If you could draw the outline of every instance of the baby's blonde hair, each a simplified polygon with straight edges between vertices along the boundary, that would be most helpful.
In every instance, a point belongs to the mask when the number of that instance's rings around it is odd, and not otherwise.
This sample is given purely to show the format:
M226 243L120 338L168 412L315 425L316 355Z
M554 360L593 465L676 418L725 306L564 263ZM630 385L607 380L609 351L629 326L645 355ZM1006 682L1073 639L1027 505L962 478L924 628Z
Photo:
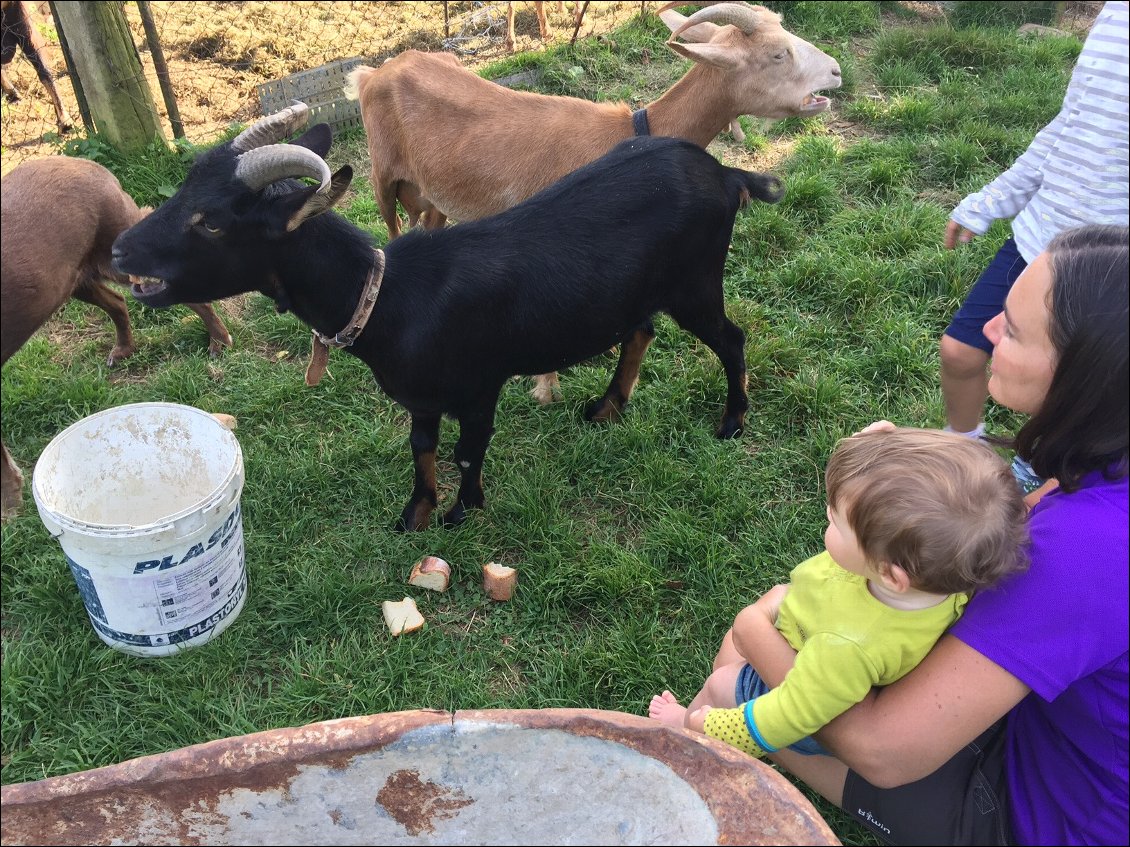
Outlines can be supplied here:
M1027 566L1026 506L1008 465L992 448L979 440L939 430L900 428L894 430L862 433L840 440L826 468L827 503L844 515L866 557L872 562L897 564L906 571L914 588L935 593L969 592L990 586Z

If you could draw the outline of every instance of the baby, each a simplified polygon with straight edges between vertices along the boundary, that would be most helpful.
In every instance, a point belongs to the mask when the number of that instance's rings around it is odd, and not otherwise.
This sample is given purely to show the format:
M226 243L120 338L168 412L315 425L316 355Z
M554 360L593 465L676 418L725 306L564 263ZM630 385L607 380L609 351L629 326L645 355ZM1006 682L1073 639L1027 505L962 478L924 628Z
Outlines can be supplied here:
M1026 508L1007 464L984 442L941 431L900 428L885 423L840 441L828 464L826 474L828 528L825 533L825 551L793 568L790 585L779 585L738 614L715 659L714 670L688 708L681 705L668 690L652 698L648 714L663 723L703 731L755 756L787 747L808 755L826 752L809 735L864 698L873 686L888 685L908 673L961 614L971 592L991 587L1006 576L1026 566ZM756 671L784 651L795 652L795 662L777 689L768 688Z

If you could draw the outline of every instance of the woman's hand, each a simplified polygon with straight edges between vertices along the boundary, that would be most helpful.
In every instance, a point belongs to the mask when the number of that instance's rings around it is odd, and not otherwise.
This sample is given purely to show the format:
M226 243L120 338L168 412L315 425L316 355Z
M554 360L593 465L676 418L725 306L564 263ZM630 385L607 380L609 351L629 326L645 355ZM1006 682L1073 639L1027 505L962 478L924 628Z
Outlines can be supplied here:
M896 430L897 426L892 422L885 420L880 420L872 423L855 434L857 435L875 432L887 432Z

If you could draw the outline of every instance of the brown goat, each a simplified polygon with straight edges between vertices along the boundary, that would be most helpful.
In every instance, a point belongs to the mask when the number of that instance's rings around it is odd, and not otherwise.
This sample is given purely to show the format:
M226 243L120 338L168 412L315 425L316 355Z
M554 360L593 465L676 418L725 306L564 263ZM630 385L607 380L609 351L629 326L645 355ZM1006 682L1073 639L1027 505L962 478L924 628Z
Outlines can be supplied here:
M400 234L397 200L405 207L411 226L420 220L428 229L442 226L448 217L461 221L476 220L510 208L637 133L632 110L625 103L596 103L577 98L511 90L490 82L463 67L453 55L409 50L387 61L378 69L360 65L349 74L345 95L359 100L371 158L373 190L391 239ZM652 135L680 137L705 147L743 113L771 118L818 114L830 103L812 92L841 86L840 67L835 60L783 28L778 13L743 3L720 3L701 9L689 18L665 8L659 14L673 34L667 46L695 63L679 81L644 111ZM555 373L539 377L533 394L542 403L552 401L557 382ZM688 44L673 40L683 34Z
M99 307L107 313L116 327L116 343L107 361L110 366L132 354L135 349L125 298L105 284L105 279L128 285L129 279L111 268L111 246L119 233L140 221L149 210L140 210L113 175L101 165L85 159L57 156L27 161L14 168L0 183L0 234L0 366L7 361L71 296ZM1 440L0 507L4 519L17 512L22 496L22 474ZM210 332L210 352L216 356L232 339L211 305L193 304L188 306L201 317Z
M56 115L58 129L61 134L69 131L73 127L60 98L49 63L45 41L36 26L32 11L23 0L4 0L0 2L2 46L0 53L0 85L8 102L19 102L20 94L3 69L14 59L17 48L21 49L33 67L52 102Z

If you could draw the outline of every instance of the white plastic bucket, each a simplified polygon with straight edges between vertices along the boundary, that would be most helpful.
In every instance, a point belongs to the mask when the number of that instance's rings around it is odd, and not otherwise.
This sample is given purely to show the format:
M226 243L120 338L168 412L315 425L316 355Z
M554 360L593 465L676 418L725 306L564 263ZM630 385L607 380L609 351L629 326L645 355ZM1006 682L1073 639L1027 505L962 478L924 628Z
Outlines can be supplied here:
M206 643L229 626L242 609L247 592L240 499L244 478L241 448L233 434L208 413L186 405L154 402L119 406L84 418L57 435L44 450L33 469L33 496L45 527L59 540L94 628L106 645L130 654L149 657L163 656Z

